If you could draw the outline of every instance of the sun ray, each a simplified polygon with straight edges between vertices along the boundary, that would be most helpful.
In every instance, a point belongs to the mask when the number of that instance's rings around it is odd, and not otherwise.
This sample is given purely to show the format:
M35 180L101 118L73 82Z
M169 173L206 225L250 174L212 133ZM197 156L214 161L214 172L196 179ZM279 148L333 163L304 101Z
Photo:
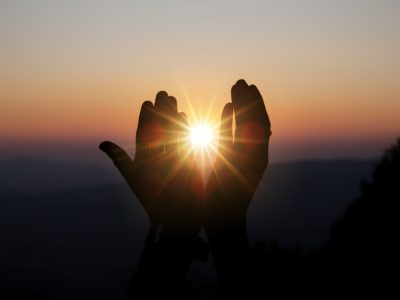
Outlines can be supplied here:
M238 180L249 192L251 191L251 187L247 180L245 178L240 172L240 171L235 168L227 159L226 157L219 152L217 152L217 155L218 157L222 162L229 170ZM218 174L218 172L215 173Z
M232 118L232 128L227 130L231 130L230 135L226 136L228 132L219 132L224 129L226 122L230 122L229 118L221 120L220 115L214 111L215 107L218 102L218 91L207 102L207 109L203 111L200 106L199 110L193 106L194 100L202 100L200 99L195 99L190 95L182 82L180 82L181 91L185 98L189 113L188 117L189 123L183 127L187 133L184 139L185 149L184 160L192 154L201 170L204 183L208 177L215 169L214 161L218 160L221 165L233 176L236 178L241 185L250 190L249 184L238 169L232 164L229 158L232 154L233 148L229 146L227 142L235 143L234 135L236 124L234 115ZM249 106L243 109L246 110L251 108ZM198 104L204 101L197 101ZM242 111L236 113L242 114ZM220 181L221 177L216 179Z

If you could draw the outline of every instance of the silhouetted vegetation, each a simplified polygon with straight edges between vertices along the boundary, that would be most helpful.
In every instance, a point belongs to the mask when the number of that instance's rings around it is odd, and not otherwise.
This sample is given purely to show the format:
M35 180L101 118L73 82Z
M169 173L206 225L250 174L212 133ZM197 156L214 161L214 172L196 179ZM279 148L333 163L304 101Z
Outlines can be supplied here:
M361 184L361 194L348 208L343 217L333 224L329 241L324 247L314 250L304 251L300 247L288 248L279 246L277 242L258 242L253 246L254 258L265 280L266 288L269 294L276 293L283 295L289 295L301 293L311 296L318 296L318 291L322 289L324 294L337 295L350 292L360 295L365 295L391 293L395 291L397 284L395 275L399 265L398 261L399 245L399 224L398 211L400 196L400 138L396 144L386 151L382 158L375 168L369 181L363 180Z
M370 181L362 181L361 186L361 195L350 206L343 217L333 226L330 240L325 250L329 268L336 274L341 274L342 284L354 287L359 287L355 282L355 278L362 282L363 290L367 291L379 289L386 290L394 287L394 274L398 269L399 239L399 223L400 178L400 138L396 144L387 150L374 170Z

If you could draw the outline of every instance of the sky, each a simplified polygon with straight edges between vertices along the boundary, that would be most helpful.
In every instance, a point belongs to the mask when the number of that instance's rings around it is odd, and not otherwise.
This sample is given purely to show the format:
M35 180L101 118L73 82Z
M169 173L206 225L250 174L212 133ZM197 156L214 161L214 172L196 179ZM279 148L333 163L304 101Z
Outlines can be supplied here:
M230 101L230 88L240 77L258 86L264 98L272 122L271 161L319 157L375 157L400 135L400 1L322 1L189 1L112 1L0 0L0 157L56 154L61 158L81 152L88 156L102 139L114 140L127 147L132 147L141 102L153 99L159 90L165 90L178 99L179 110L186 112L191 120L208 115L217 123L224 104Z

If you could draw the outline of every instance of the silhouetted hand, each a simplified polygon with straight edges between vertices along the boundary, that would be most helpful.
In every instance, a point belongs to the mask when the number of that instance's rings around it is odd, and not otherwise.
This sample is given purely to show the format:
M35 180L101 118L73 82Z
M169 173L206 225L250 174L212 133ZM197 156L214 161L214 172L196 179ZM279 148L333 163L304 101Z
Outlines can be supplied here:
M109 141L102 142L99 148L110 157L129 185L146 211L150 219L151 225L150 235L154 235L157 226L161 224L164 235L191 237L197 234L201 226L199 220L199 200L201 188L201 179L194 163L192 155L186 151L188 147L184 145L187 128L186 115L177 112L177 100L162 90L156 96L154 107L150 100L143 103L141 109L136 136L136 153L133 161L122 148Z
M245 220L248 207L254 193L268 163L268 148L270 133L270 121L261 95L256 86L247 84L244 80L239 80L232 88L231 92L232 102L225 105L221 118L220 137L218 154L207 187L206 211L207 227L211 229L225 228L239 223ZM233 134L232 125L233 115L235 115L236 130Z
M239 80L232 88L231 92L232 102L225 105L222 115L219 148L216 160L208 183L204 203L205 228L214 260L219 281L228 299L234 297L252 298L257 296L261 286L261 278L252 259L251 251L247 235L246 216L250 202L268 164L268 148L271 131L269 118L264 105L263 99L255 85L248 86L244 80ZM233 115L235 115L236 129L233 133L232 124Z

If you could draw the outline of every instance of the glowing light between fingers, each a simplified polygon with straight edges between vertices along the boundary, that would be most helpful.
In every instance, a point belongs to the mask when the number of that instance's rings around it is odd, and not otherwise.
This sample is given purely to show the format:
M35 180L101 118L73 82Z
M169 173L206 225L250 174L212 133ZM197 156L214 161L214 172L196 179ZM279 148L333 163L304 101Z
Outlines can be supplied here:
M215 135L213 130L212 127L204 123L200 123L195 125L190 128L189 133L189 138L193 147L196 148L202 148L209 147L213 146L213 145L215 141Z

